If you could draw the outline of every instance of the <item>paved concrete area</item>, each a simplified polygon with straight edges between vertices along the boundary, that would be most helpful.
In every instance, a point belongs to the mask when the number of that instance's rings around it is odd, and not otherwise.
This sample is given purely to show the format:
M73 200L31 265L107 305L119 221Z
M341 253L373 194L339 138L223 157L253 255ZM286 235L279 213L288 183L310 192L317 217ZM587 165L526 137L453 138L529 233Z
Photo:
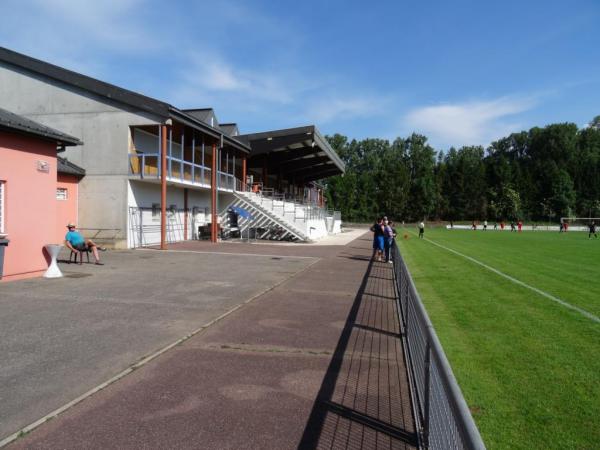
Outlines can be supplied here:
M284 258L273 256L248 256L140 251L110 251L102 254L106 266L59 264L66 277L59 279L34 279L0 284L0 440L112 377L143 357L195 330L230 309L299 271L317 260L313 258Z
M261 246L262 252L279 258L281 271L290 256L321 257L318 261L195 336L10 445L10 449L100 449L113 448L240 449L335 448L394 449L414 448L415 433L394 299L391 267L385 263L369 263L371 237L364 236L343 247L312 246ZM242 259L258 252L256 244L223 244L209 248ZM172 246L172 255L204 255L206 243L186 243ZM290 261L307 263L315 260L300 258Z

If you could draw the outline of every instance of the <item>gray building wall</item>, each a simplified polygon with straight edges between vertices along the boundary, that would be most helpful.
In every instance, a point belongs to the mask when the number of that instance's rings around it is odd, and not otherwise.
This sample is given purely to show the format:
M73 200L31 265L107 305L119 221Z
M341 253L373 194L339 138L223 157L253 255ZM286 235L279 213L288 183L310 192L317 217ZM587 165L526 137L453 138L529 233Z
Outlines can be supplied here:
M127 247L128 190L128 156L131 140L130 125L158 124L163 120L141 111L136 111L128 107L64 84L22 71L0 62L0 104L6 109L81 139L85 145L68 148L62 155L87 171L79 186L79 227L93 229L113 229L118 231L108 232L102 236L112 236L115 247Z

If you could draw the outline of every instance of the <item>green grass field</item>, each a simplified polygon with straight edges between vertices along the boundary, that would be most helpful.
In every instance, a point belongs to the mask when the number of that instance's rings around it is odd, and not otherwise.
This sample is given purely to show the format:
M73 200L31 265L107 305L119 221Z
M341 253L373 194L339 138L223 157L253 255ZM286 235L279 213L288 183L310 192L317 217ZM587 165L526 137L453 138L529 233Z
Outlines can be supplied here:
M596 316L600 316L600 239L588 240L588 233L526 232L521 233L435 229L426 229L425 240L418 239L413 228L399 229L398 243L487 447L493 449L600 449L600 323L449 251L432 244L430 240L468 256Z

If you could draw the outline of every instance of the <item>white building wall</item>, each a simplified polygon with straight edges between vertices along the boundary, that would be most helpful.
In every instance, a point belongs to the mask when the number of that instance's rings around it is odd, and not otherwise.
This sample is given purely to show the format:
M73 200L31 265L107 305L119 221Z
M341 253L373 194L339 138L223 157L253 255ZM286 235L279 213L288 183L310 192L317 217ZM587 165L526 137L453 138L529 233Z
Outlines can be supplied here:
M307 230L309 238L313 240L320 239L328 234L327 230L326 219L312 219L307 221Z
M341 227L342 221L340 220L334 220L333 229L333 234L337 234L341 233Z
M129 248L140 246L160 245L160 184L150 182L131 180L128 186L128 234L127 243ZM184 208L184 187L168 185L167 190L167 222L167 242L179 242L184 240L185 213ZM187 232L188 239L198 239L198 227L210 223L211 219L210 205L211 201L211 191L207 189L196 190L188 188L188 209ZM220 193L219 200L224 208L232 202L228 199L234 197L229 193Z

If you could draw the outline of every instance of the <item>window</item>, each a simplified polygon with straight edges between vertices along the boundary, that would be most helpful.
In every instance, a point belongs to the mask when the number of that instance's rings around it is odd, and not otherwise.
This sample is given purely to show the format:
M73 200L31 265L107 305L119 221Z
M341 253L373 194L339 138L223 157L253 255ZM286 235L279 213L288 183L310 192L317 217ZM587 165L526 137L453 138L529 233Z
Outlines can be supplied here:
M68 198L68 189L66 188L57 188L56 193L56 199L59 200L67 200Z
M0 181L0 233L4 233L5 231L5 227L4 223L5 217L5 181Z

